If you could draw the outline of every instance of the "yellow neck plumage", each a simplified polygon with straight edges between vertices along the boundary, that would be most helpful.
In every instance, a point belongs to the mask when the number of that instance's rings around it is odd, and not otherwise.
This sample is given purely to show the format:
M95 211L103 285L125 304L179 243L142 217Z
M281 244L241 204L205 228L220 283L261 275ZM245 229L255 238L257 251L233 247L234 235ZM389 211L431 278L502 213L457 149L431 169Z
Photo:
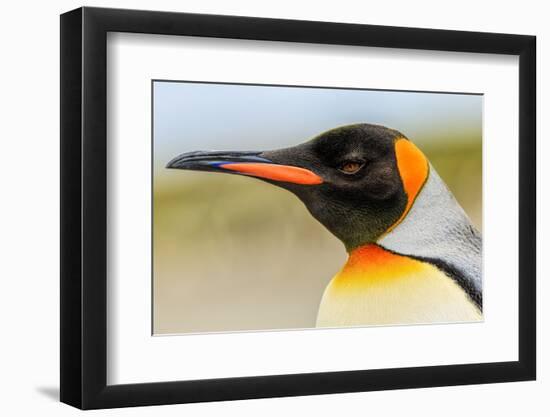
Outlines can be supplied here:
M334 277L326 289L320 305L317 321L317 327L329 327L446 322L477 321L481 319L480 312L457 283L431 264L390 252L375 244L369 244L356 249L350 253L348 261L341 271Z

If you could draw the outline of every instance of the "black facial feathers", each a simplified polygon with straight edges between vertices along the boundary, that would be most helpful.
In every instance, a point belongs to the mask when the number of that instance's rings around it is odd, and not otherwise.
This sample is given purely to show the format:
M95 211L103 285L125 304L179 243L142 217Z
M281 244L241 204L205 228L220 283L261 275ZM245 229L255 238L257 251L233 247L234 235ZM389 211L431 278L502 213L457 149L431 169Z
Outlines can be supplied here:
M277 184L296 194L304 203L313 216L343 242L348 250L364 244L373 242L387 230L401 215L405 209L407 197L398 171L394 146L396 139L405 137L400 132L382 126L367 124L356 124L330 130L298 146L279 150L263 152L259 155L278 163L290 164L311 170L323 178L323 183L313 187L302 187L291 184ZM346 171L345 167L352 167L351 173Z

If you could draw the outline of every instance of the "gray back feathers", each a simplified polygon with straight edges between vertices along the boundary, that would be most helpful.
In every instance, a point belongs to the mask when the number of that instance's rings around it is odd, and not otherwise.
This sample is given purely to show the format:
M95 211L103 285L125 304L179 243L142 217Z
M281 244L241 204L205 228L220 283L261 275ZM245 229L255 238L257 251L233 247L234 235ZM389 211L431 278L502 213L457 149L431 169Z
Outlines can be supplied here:
M429 176L405 219L388 234L382 237L378 242L381 246L391 251L430 262L457 281L481 310L482 304L482 243L480 234L471 223L468 217L437 173L430 164Z

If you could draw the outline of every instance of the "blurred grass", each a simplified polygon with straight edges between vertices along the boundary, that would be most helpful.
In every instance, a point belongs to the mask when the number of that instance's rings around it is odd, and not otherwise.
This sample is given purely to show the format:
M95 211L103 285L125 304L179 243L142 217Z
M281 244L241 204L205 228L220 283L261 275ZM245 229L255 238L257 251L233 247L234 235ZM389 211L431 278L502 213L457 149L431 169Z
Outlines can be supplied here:
M341 243L313 219L299 200L288 192L254 179L227 175L163 170L154 179L154 228L153 232L154 254L154 334L297 328L313 327L319 302L325 286L346 260L346 255ZM464 134L454 140L438 141L427 138L421 142L415 141L428 157L477 227L481 230L482 149L480 136Z

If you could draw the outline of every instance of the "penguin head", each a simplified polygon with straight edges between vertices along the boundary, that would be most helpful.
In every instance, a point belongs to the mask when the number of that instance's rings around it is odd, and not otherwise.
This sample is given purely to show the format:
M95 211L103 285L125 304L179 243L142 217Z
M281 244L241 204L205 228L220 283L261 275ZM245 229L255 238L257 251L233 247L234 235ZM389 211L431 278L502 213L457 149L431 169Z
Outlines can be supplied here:
M304 143L283 149L255 152L234 152L202 151L186 153L178 156L168 163L167 168L220 172L256 177L294 193L305 205L311 214L332 233L343 242L348 251L365 244L375 242L403 219L428 175L428 162L421 152L401 132L381 126L369 124L357 124L336 128L323 133Z

